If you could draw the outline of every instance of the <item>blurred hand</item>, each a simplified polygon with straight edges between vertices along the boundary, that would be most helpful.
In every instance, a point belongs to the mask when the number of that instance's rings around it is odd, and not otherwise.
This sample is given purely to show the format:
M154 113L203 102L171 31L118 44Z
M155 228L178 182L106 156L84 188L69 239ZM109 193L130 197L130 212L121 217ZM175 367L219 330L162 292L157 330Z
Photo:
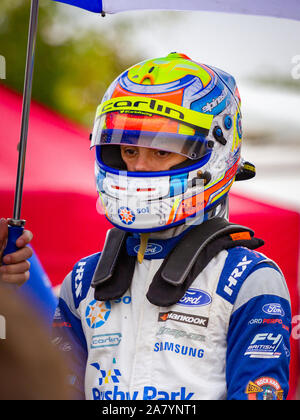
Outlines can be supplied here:
M32 256L33 252L31 248L27 246L33 238L33 234L29 230L24 230L23 234L17 239L16 244L19 250L10 254L5 255L2 259L3 252L6 246L8 234L8 224L7 220L2 218L0 221L0 282L12 284L20 286L26 282L29 278L29 274L30 262L26 261ZM2 262L6 264L2 266Z

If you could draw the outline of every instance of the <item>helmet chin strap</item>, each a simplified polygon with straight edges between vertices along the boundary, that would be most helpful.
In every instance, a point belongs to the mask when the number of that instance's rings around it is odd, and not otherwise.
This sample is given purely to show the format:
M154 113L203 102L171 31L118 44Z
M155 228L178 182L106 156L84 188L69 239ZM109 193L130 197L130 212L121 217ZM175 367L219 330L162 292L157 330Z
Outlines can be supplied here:
M227 195L222 202L207 212L206 220L211 219L215 217L218 217L223 218L227 220L229 219L229 199L228 195Z
M146 249L147 249L147 245L150 234L151 233L144 233L140 234L140 245L137 257L138 261L141 264L143 262Z
M181 226L168 228L162 231L153 233L139 233L140 239L140 245L137 257L138 262L141 264L143 261L149 238L154 236L155 238L166 239L170 237L176 236L182 233L186 229L183 225L179 225ZM214 218L223 218L228 220L228 205L229 201L227 196L224 200L208 212L205 218L207 220ZM196 227L198 219L194 223ZM190 225L186 225L187 228L192 226ZM204 216L200 216L201 218Z

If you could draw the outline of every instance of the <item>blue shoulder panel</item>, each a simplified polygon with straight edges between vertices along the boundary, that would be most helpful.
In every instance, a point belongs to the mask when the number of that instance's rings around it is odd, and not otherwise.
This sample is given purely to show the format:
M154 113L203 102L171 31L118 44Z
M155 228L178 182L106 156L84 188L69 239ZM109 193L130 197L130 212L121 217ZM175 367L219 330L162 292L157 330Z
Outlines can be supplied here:
M242 284L252 271L255 270L256 266L267 258L265 256L253 250L243 247L236 247L228 250L228 255L223 268L219 281L216 293L232 304L234 304Z
M72 274L72 291L74 302L75 308L77 309L80 303L86 296L90 287L94 272L101 254L100 252L95 254L91 255L82 259L76 263L73 269Z
M227 351L226 378L228 390L227 398L231 400L256 399L287 399L289 383L290 344L291 322L291 311L289 302L285 299L274 295L265 294L254 297L233 313L230 322L227 339Z

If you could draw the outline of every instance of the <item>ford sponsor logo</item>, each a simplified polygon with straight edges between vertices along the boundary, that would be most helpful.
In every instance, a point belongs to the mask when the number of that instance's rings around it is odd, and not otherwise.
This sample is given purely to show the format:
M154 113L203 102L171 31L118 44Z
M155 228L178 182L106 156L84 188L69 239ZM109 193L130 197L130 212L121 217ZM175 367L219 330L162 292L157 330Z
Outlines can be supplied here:
M181 298L178 304L184 306L194 306L196 307L208 305L210 304L212 300L210 295L206 292L202 290L190 288L186 291L185 295Z
M155 255L162 251L163 247L160 245L156 243L148 243L145 253L146 256L153 255ZM140 245L138 245L134 247L134 251L137 253L138 253Z
M284 316L285 314L285 313L282 307L279 303L268 303L270 304L265 304L262 309L263 311L264 312L269 315L275 315Z

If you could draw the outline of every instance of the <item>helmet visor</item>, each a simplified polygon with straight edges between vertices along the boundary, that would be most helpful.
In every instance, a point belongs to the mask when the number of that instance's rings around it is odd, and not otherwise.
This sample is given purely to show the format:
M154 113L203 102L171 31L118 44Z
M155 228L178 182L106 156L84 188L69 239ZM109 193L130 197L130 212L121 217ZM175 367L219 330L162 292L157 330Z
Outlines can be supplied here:
M198 159L205 155L208 151L206 138L212 122L213 115L204 114L191 110L163 101L151 98L131 97L115 98L103 103L98 107L92 138L92 142L91 147L98 145L130 145L151 148L179 154L193 160Z

